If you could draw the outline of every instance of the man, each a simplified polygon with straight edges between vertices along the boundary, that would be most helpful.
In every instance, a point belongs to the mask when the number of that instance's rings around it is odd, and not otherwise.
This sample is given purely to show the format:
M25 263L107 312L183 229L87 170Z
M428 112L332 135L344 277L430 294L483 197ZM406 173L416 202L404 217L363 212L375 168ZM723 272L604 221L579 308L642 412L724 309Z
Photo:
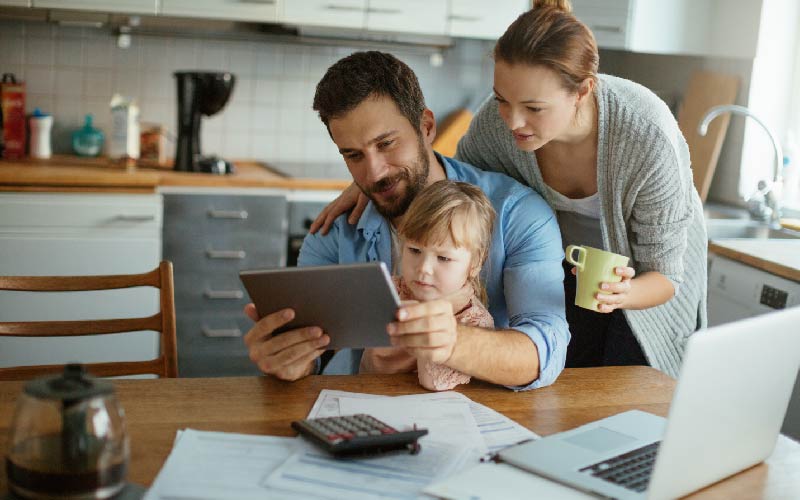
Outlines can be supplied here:
M302 266L383 260L391 270L393 262L393 230L414 198L427 185L446 178L477 184L489 197L497 213L493 240L483 275L489 299L488 306L498 330L457 325L450 302L442 300L405 305L398 310L397 320L386 327L394 347L478 378L519 391L551 384L563 369L569 333L565 318L561 240L554 214L539 195L503 174L489 173L435 153L431 145L437 132L432 112L426 106L416 77L409 67L389 54L372 51L352 54L331 66L318 85L313 105L343 157L356 185L370 200L356 226L347 223L345 214L337 218L328 235L312 234L305 239L298 262ZM319 370L319 357L330 339L317 327L302 328L273 337L271 333L294 317L291 310L272 312L259 319L252 303L244 310L256 323L244 338L252 359L264 373L292 381ZM368 350L361 361L360 352L345 350L336 354L325 372L355 372L362 361L373 371L393 372L391 349Z

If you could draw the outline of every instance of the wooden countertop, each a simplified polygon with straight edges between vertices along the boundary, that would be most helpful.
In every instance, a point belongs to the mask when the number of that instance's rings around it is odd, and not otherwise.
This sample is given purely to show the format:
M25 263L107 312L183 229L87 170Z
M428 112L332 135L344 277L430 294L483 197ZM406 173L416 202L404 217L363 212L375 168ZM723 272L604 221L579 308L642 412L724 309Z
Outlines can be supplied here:
M250 161L233 161L237 172L228 176L202 173L176 172L164 167L150 166L134 166L129 168L102 158L83 158L71 156L57 156L47 160L0 160L0 191L96 191L153 192L160 186L225 187L272 188L318 190L342 190L350 184L350 180L316 179L301 179L288 177L264 164Z
M721 239L709 241L709 251L728 258L793 281L800 282L800 239Z
M328 389L390 395L424 393L414 374L392 375L312 376L290 384L267 377L190 378L112 381L119 400L125 410L132 451L128 477L130 481L143 485L151 484L172 448L177 430L187 428L199 430L287 436L295 434L289 422L305 417L322 389ZM623 411L638 409L666 417L675 384L674 380L652 368L636 366L566 369L553 386L518 393L474 380L470 384L457 387L456 391L505 415L537 433L546 435L573 428ZM774 452L766 461L697 492L687 498L708 499L749 499L800 498L800 444L780 435ZM6 455L8 444L8 428L23 382L0 382L0 455ZM0 493L7 487L4 471L0 471Z

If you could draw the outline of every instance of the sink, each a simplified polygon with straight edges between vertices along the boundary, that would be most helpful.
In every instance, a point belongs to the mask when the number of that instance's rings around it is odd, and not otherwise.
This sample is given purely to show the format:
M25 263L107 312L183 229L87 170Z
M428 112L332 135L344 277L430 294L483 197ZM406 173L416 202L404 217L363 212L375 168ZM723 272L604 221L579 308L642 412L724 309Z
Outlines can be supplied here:
M760 239L800 239L800 232L787 229L774 229L763 223L750 220L732 219L706 219L708 238L710 240L731 238Z

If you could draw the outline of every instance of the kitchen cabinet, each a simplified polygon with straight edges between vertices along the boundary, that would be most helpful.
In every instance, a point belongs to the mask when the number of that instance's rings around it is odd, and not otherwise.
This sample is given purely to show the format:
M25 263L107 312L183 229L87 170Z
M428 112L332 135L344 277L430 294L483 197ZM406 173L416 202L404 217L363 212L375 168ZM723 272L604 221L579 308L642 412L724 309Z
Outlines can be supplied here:
M161 6L159 14L167 16L207 18L259 22L276 22L278 18L278 0L161 0Z
M0 5L4 6L25 7L31 7L31 0L0 0Z
M530 2L526 0L497 0L490 2L483 0L450 0L447 21L447 34L456 37L475 38L495 40L501 36L512 22L522 13L530 8Z
M298 24L308 26L344 28L348 28L360 30L364 28L367 5L367 0L295 0L293 1L283 1L282 6L281 22L289 24Z
M157 7L157 0L33 0L32 6L38 8L72 9L79 10L89 10L93 11L123 13L156 15L158 10Z
M218 189L201 191L181 190L174 192L164 188L164 258L174 262L175 301L180 376L227 376L256 374L261 373L250 360L242 338L253 324L242 312L249 299L239 279L238 272L244 269L279 267L286 265L287 230L287 203L285 194L276 190L230 190Z
M645 53L699 55L744 58L755 58L762 1L757 0L673 0L666 2L660 0L572 0L573 10L576 17L582 21L593 31L599 47Z
M142 273L154 269L161 260L161 234L162 204L161 195L20 193L2 193L0 197L0 275L93 275ZM10 321L101 319L149 316L159 311L159 295L156 289L136 288L110 291L33 293L29 292L0 292L0 318ZM95 362L151 359L158 356L158 334L147 331L87 338L0 338L0 366L65 363L70 361Z
M367 30L372 31L400 33L412 33L432 35L446 35L447 0L407 0L401 3L394 0L368 0L365 25Z

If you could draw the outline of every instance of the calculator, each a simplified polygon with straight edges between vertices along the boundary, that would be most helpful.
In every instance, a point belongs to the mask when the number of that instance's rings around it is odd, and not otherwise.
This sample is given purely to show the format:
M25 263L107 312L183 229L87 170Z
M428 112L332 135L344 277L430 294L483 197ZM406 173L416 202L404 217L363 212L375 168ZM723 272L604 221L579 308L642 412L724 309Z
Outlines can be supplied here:
M405 449L414 454L419 453L420 447L417 440L428 433L428 429L417 429L400 431L373 417L365 414L316 418L293 421L290 426L333 455L339 457L357 455L372 455L392 451Z

